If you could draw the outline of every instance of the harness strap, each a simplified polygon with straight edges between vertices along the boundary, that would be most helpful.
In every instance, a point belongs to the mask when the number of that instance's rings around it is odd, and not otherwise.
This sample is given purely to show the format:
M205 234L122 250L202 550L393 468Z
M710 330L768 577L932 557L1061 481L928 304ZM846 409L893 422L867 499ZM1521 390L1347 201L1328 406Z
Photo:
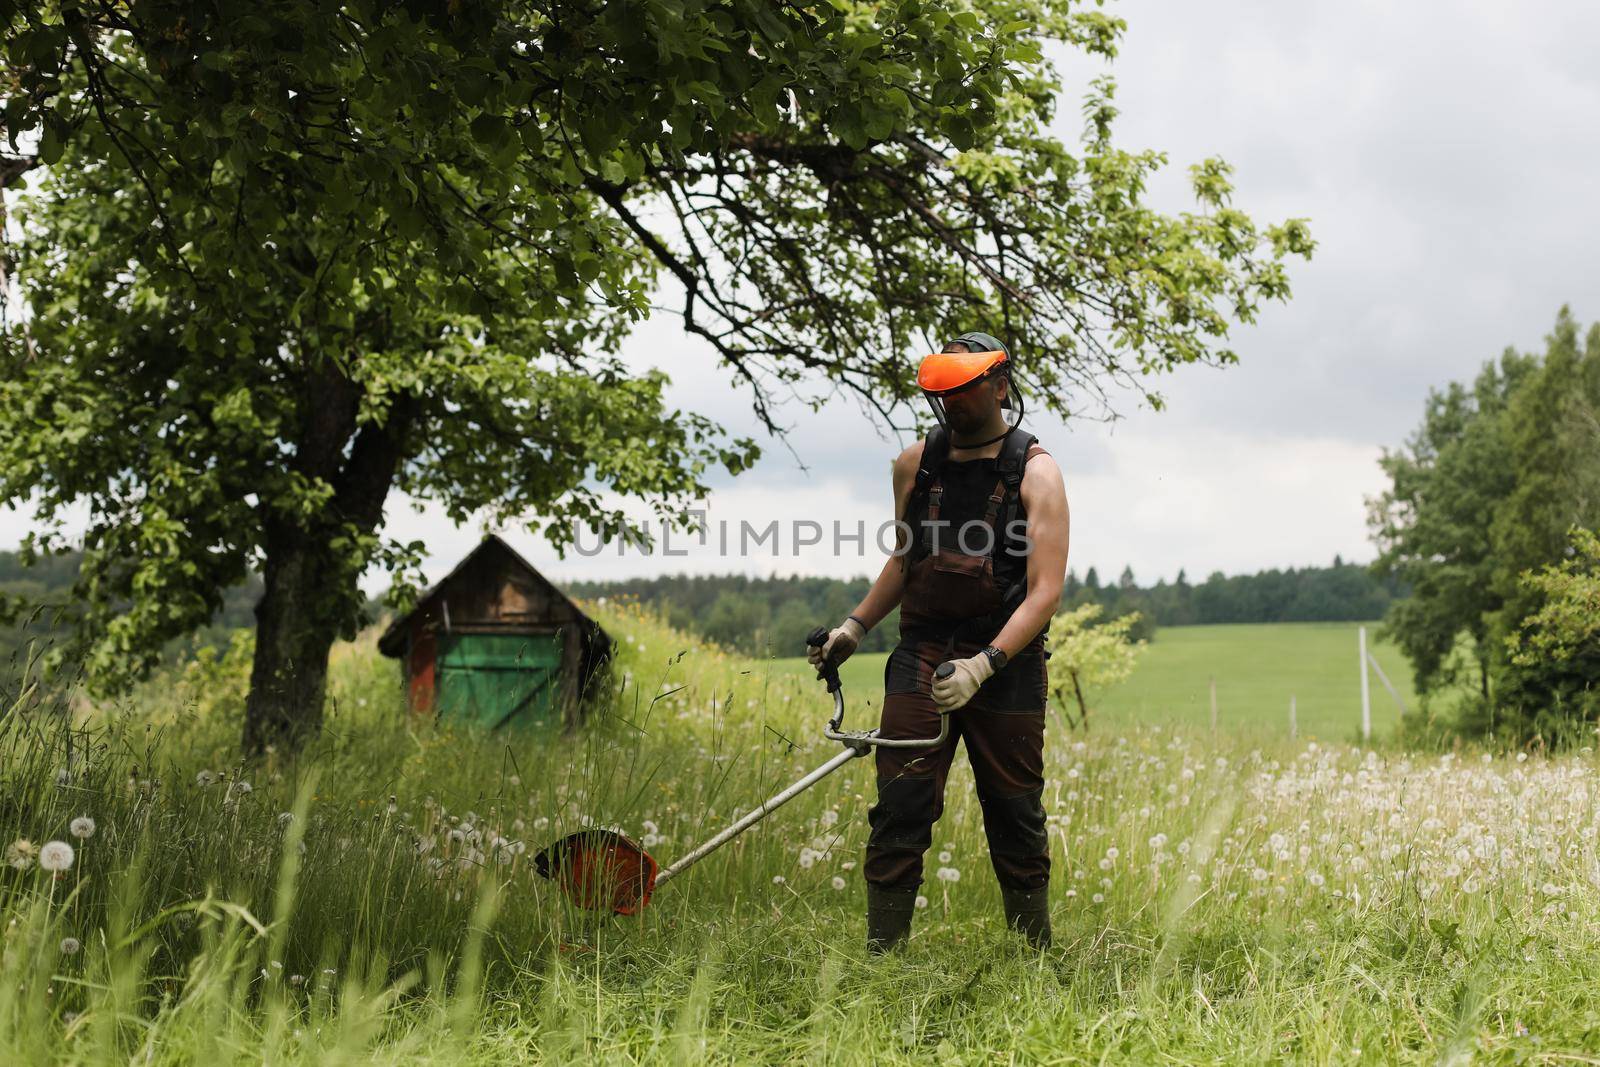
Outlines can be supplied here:
M948 433L942 425L932 427L924 443L924 448L911 490L907 496L905 512L899 518L906 529L908 541L900 558L902 570L907 567L921 540L920 524L913 524L920 499L926 494L931 497L934 518L936 518L939 499L942 495L942 485L938 485L938 474L948 453Z
M1017 427L1007 435L996 462L999 477L987 501L984 519L992 534L990 555L997 565L1007 558L1002 550L1006 533L1010 530L1020 508L1020 488L1026 463L1038 454L1047 453L1032 434ZM905 520L910 526L913 545L921 541L921 526L912 524L920 497L927 496L926 522L938 521L944 489L940 475L949 451L949 438L944 426L932 428L927 438L913 488L908 497ZM910 562L909 549L901 563Z

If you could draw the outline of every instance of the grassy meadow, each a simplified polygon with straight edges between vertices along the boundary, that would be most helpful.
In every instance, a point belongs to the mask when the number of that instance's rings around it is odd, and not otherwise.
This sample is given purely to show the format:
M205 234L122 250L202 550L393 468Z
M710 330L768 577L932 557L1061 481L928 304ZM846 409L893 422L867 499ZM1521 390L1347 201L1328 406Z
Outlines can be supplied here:
M1052 730L1047 749L1056 947L1037 956L1004 930L969 775L959 759L908 951L882 960L864 954L860 862L873 786L870 766L858 760L668 887L636 918L575 911L528 864L543 843L586 824L616 825L641 838L663 863L836 751L817 736L829 705L819 686L782 661L747 661L675 634L635 609L609 604L600 613L622 648L603 712L576 738L462 736L399 712L397 669L365 640L340 649L333 666L334 707L325 737L303 759L242 766L232 756L247 660L236 647L67 726L44 715L0 714L0 925L0 1062L36 1064L641 1063L1590 1062L1600 1048L1597 798L1600 770L1591 747L1558 757L1466 751L1427 755L1320 740L1194 728L1186 712L1165 720L1109 711L1088 735ZM863 683L846 686L853 711L866 715Z
M1091 713L1090 728L1130 728L1152 724L1210 730L1210 679L1217 680L1218 726L1237 738L1288 736L1290 697L1295 698L1297 727L1302 738L1358 742L1360 738L1358 623L1282 623L1165 627L1158 630L1130 680L1102 693L1086 693ZM1367 623L1369 646L1409 711L1417 708L1408 664L1394 644L1375 640L1376 623ZM841 667L841 677L849 690L876 699L881 696L886 653L855 655ZM1400 720L1400 711L1374 672L1370 677L1373 738L1391 730ZM803 657L787 662L797 671L805 670Z

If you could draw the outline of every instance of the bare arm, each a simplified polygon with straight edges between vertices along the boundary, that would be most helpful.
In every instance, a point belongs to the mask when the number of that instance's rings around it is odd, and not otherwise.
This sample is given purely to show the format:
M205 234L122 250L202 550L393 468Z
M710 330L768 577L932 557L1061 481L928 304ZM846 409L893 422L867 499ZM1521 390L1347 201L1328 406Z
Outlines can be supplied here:
M871 588L852 613L870 630L883 620L900 602L904 592L905 582L902 556L890 555ZM898 520L902 515L915 480L916 472L922 456L923 442L919 441L902 452L894 461L892 479L894 504L893 517ZM897 546L902 546L905 530L897 529Z
M1021 500L1027 513L1027 536L1034 543L1027 559L1026 596L992 643L1010 658L1030 642L1050 620L1058 608L1062 594L1069 546L1070 518L1062 474L1051 456L1042 453L1027 463L1020 489Z

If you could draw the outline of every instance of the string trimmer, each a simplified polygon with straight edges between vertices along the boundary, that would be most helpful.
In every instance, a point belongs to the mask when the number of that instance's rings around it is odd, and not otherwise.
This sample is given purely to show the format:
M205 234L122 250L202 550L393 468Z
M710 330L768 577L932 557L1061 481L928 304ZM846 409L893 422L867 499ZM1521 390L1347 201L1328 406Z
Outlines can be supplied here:
M569 898L584 908L634 915L649 902L654 891L850 761L868 754L875 747L913 748L938 746L949 734L949 715L941 715L938 736L920 739L893 739L878 737L878 730L848 731L843 729L844 705L841 682L836 665L825 660L819 673L834 703L834 714L823 730L824 736L841 744L842 751L664 868L637 842L619 831L600 828L581 829L551 844L533 858L538 874L557 881ZM828 630L818 627L806 638L809 647L821 647L828 638ZM954 669L948 664L940 664L935 677L947 677Z

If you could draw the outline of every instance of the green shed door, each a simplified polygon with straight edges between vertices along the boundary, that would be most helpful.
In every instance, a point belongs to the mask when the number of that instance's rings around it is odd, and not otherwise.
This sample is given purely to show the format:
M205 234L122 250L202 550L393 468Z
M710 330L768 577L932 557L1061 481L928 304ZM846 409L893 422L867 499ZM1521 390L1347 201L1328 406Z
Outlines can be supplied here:
M502 634L462 633L440 635L437 659L437 702L439 717L454 724L469 724L491 729L512 721L521 726L549 725L556 722L561 641L559 634Z

